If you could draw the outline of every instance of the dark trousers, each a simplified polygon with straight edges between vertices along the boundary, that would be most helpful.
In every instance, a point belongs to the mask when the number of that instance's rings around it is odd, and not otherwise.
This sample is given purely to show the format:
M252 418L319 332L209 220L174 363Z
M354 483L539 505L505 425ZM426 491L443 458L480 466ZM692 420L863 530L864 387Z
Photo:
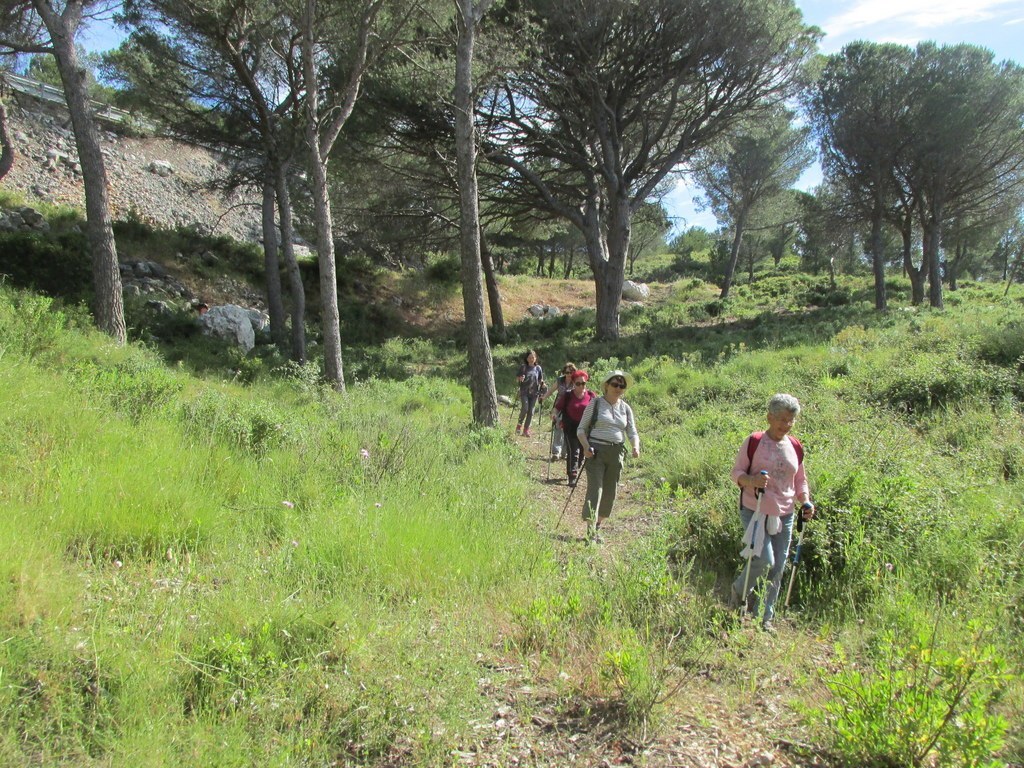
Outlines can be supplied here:
M563 427L566 445L566 460L567 476L571 481L578 476L583 458L582 446L577 435L579 423L571 420L563 414Z

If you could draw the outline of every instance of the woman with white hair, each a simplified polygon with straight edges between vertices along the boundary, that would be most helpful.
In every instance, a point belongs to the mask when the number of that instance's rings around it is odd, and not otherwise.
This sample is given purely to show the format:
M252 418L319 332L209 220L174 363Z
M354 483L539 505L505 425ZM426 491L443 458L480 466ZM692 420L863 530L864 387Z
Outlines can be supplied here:
M774 608L779 593L792 535L795 507L799 501L804 520L810 520L815 513L803 464L803 446L789 434L800 411L800 404L796 398L787 394L776 394L769 400L767 418L769 429L749 435L737 454L731 476L741 489L739 514L744 530L746 564L732 586L732 603L737 606L745 606L751 597L758 580L767 574L762 625L766 631L773 632ZM757 616L758 604L753 597L752 613Z
M627 449L627 442L631 446L634 459L640 455L640 442L632 410L622 397L631 379L623 370L613 370L602 379L603 395L592 400L587 406L580 419L577 435L584 452L587 489L582 515L587 525L587 541L602 542L601 525L611 514Z

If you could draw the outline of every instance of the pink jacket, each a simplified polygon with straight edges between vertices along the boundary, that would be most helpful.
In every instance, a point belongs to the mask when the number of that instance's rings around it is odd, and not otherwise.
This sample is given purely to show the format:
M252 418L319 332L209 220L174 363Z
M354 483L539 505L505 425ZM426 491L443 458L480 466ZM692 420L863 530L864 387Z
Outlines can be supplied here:
M780 441L773 441L766 432L762 437L753 456L752 460L748 460L748 450L749 436L743 443L736 457L731 475L733 482L738 483L741 476L745 474L758 475L763 469L768 472L770 479L761 502L761 511L772 516L783 516L793 513L797 499L809 499L809 489L803 464L799 462L795 448L787 435ZM742 488L741 505L755 511L757 503L753 488Z

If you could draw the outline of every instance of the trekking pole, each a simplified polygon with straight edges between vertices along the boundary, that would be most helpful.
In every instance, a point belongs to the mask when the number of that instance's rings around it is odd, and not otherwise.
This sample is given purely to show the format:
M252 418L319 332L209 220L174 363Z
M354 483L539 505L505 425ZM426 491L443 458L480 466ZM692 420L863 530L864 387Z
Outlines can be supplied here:
M578 482L571 486L570 492L553 532L557 532L564 517L576 488L579 483ZM582 474L588 459L584 454L583 460L580 465L578 475L577 473L577 478Z
M753 551L753 534L752 539L747 548L749 550L745 572L742 598L743 604L743 616L748 615L748 592L750 573L752 566L752 560L756 553ZM755 488L756 505L754 521L758 519L760 513L761 500L765 489ZM760 475L768 475L767 471L761 470Z
M552 458L554 447L554 437L555 421L552 420L551 432L549 442L549 447L547 465L546 483L550 483L550 477Z
M797 522L798 537L792 558L792 567L790 580L788 585L784 607L788 608L797 570L799 565L805 526L810 522L805 520L803 514L811 506L809 502L805 502L801 508Z

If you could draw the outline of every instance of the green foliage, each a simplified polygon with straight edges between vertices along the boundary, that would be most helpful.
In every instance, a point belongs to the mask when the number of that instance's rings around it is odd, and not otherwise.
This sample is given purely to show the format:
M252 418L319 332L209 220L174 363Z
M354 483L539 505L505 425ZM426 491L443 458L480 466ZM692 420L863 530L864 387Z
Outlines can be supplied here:
M951 650L937 647L935 631L920 634L915 641L903 644L887 634L880 639L869 669L864 671L840 653L841 670L825 678L825 684L832 696L820 715L832 736L834 750L848 765L881 767L938 765L971 768L994 768L1004 763L992 757L1002 746L1008 723L991 709L1007 683L1006 664L993 647L986 644L977 632L968 643Z
M429 280L452 286L460 281L461 262L456 254L434 254L427 259L426 276Z
M184 428L196 441L213 443L222 441L238 449L260 456L288 439L288 426L284 417L270 403L230 396L224 392L209 390L182 405L180 416Z
M65 313L56 308L52 299L28 293L14 292L0 284L0 358L9 353L14 357L24 357L30 360L55 348L59 342L61 333L68 324Z
M11 285L22 288L31 288L52 297L58 297L70 302L88 301L92 295L92 273L85 235L77 231L68 231L54 234L45 234L20 232L0 233L0 274L6 275Z
M112 409L136 421L159 412L165 408L182 389L183 382L172 373L154 356L143 351L133 349L122 359L112 363L108 361L81 361L69 370L69 379L84 392L107 401Z

